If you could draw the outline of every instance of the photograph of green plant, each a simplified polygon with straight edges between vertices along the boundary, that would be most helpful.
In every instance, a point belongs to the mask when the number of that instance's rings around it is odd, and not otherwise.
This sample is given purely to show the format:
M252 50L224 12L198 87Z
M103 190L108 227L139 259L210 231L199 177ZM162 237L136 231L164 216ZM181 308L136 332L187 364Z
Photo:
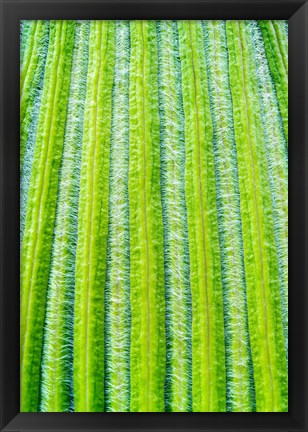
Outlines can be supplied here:
M68 21L21 21L20 56L20 295L20 403L22 412L288 412L288 27L286 21Z

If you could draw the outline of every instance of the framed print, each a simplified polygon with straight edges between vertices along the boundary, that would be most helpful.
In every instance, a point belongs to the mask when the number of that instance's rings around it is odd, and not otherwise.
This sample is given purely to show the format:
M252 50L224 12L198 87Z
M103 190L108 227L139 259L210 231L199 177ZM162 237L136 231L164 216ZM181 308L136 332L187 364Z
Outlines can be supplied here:
M2 1L2 44L1 241L2 343L1 430L266 430L305 431L307 427L307 406L306 234L307 54L307 3L290 1L254 2L140 2Z

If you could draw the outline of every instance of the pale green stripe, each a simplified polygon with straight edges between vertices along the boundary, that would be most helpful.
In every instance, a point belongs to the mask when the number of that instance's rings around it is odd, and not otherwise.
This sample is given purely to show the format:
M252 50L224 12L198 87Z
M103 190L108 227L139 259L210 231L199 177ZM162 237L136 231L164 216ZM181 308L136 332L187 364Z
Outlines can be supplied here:
M20 118L21 124L23 123L28 107L29 102L31 102L31 97L37 85L37 81L39 73L41 54L45 47L45 41L48 29L48 23L43 20L33 22L28 39L26 52L24 57L24 61L21 68L20 79Z
M274 28L275 34L279 49L279 53L282 59L284 70L287 76L288 72L288 37L285 31L285 21L281 20L272 20L271 22Z
M27 39L27 43L23 57L23 61L21 65L20 78L20 91L22 92L24 88L24 85L28 70L30 62L34 52L35 37L39 21L35 20L33 20L30 25L29 28Z
M177 23L173 21L162 21L157 23L159 66L159 97L161 124L161 151L162 187L164 230L165 270L167 302L166 312L167 316L166 329L168 337L167 348L166 411L191 411L191 300L189 278L189 260L184 171L185 165L184 118L181 83L181 66L179 60Z
M31 128L31 125L36 108L34 104L36 96L40 92L39 85L44 69L47 48L48 46L48 39L49 25L47 21L42 20L34 22L32 31L29 36L29 40L24 62L22 66L20 78L20 165L22 168L26 150L27 142Z
M272 78L274 81L281 115L286 139L286 144L288 144L288 39L284 30L285 22L277 20L272 21L270 20L265 21L261 20L259 23L263 36L267 58L271 73Z
M70 77L70 72L74 33L74 23L65 21L51 22L51 48L47 60L47 69L42 100L42 109L40 115L34 160L29 192L25 234L21 252L21 364L21 411L38 411L40 370L47 285L49 272L51 250L58 186L58 175L62 152L65 120Z
M262 36L256 23L252 22L250 25L251 30L252 46L257 47L254 51L254 58L259 85L259 97L261 105L264 134L264 138L266 146L266 155L268 163L269 177L273 204L275 235L277 248L279 271L279 275L281 290L281 300L283 317L285 345L287 356L288 338L288 156L286 148L285 139L281 125L279 114L279 110L273 84L270 78L270 72L265 57ZM279 24L284 22L277 21Z
M248 329L247 306L241 225L241 220L237 166L233 126L232 103L230 89L228 63L228 56L226 42L225 21L203 21L207 67L209 79L210 98L214 132L215 163L217 183L217 201L219 220L224 301L227 379L227 411L245 412L254 410L253 380Z
M130 275L132 324L131 333L131 388L130 411L141 411L145 412L164 411L164 389L166 362L165 357L165 306L163 236L163 230L160 188L159 129L157 75L157 51L156 26L154 21L131 21L130 98L129 102L130 126L129 185L130 219Z
M106 314L105 343L106 351L105 355L106 367L105 387L106 399L105 410L112 412L122 412L129 411L130 399L130 299L129 284L129 214L128 191L129 119L128 115L129 89L130 26L129 21L117 21L115 32L115 59L112 116L112 127L110 165L109 220L106 295L105 300Z
M27 49L29 41L29 37L31 34L32 29L35 21L31 20L21 20L20 23L20 72L23 68L23 66L25 57L25 53Z
M77 215L81 153L82 131L84 104L86 88L88 48L89 22L85 21L77 21L74 45L73 60L69 101L68 102L66 128L60 179L54 237L53 241L51 270L47 295L47 299L42 366L41 398L40 411L53 412L73 411L72 376L73 348L73 316L74 294L75 254L77 239Z
M226 411L226 390L223 315L223 303L219 249L213 146L213 132L210 109L201 22L179 21L180 53L182 64L182 83L185 120L186 162L185 178L186 202L187 206L190 262L190 278L192 294L192 311L193 315L192 334L193 411Z
M40 115L41 105L41 100L43 92L44 82L45 66L48 49L49 35L49 24L48 20L45 24L45 36L41 41L39 48L40 56L38 62L38 68L32 84L30 93L31 95L28 100L25 118L20 126L21 153L20 164L20 216L20 243L22 244L24 233L28 199L29 185L31 176L33 159L34 155L37 131L38 123Z
M80 187L80 198L78 212L78 237L76 258L74 323L74 390L75 412L85 411L92 412L104 410L104 298L106 275L106 264L108 220L109 164L111 120L111 99L113 79L114 53L114 22L108 21L91 21L89 60L82 151L82 161Z
M263 136L262 119L258 97L258 85L253 57L254 46L249 34L249 25L242 21L227 21L227 30L230 66L230 80L234 110L235 139L237 148L243 236L249 319L249 328L254 369L257 411L285 411L287 402L285 388L281 383L287 379L286 370L286 361L281 312L278 263L275 239L270 184L267 170L266 149Z

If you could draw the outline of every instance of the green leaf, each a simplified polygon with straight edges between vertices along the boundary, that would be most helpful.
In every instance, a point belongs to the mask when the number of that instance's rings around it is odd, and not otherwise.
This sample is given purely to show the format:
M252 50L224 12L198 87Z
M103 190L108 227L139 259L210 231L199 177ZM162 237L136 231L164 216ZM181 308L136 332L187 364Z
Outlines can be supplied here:
M235 139L237 149L243 237L248 304L249 324L256 394L256 403L257 411L265 411L274 412L287 410L287 377L286 358L283 334L280 295L278 259L275 243L273 213L269 178L267 168L266 150L263 136L261 110L257 92L258 88L255 66L253 56L253 51L262 47L256 45L256 40L252 43L249 24L241 21L236 22L227 21L228 48L230 53L230 80L234 110Z
M163 226L160 189L160 169L159 128L157 78L157 46L155 21L131 21L131 54L130 58L129 125L129 173L128 188L130 208L130 275L131 329L130 368L131 386L130 411L140 411L145 412L164 411L164 386L166 365L165 350L165 295L163 237Z
M106 399L105 406L105 411L118 412L129 411L130 401L130 280L129 233L128 171L129 143L128 131L129 127L129 66L130 44L130 25L128 21L117 21L115 29L115 56L112 115L112 130L110 147L110 174L109 207L108 247L107 264L107 277L105 303L106 322L105 335L105 359L106 363L105 390Z
M81 143L88 62L88 50L89 22L76 22L76 31L74 45L70 92L67 110L66 128L60 177L56 217L47 298L42 364L41 397L40 411L55 412L72 411L74 407L73 400L72 365L73 361L73 328L75 265L75 252L77 240L77 215L81 158Z
M113 78L114 54L114 21L92 21L90 29L89 50L89 59L82 145L82 161L80 181L80 194L78 212L78 238L76 252L74 326L74 400L75 411L80 412L104 411L104 300L106 277L106 265L108 222L109 166L111 123L111 101Z
M159 101L161 125L161 176L164 234L166 297L166 323L167 341L166 390L166 411L191 411L192 395L192 384L191 380L192 370L191 335L191 297L189 275L189 261L187 215L185 196L185 152L184 129L184 117L181 80L181 65L179 59L178 32L176 22L168 21L162 21L157 24L158 39L159 87Z
M25 231L21 252L21 312L20 335L21 387L21 411L38 411L40 372L46 299L55 214L58 190L58 181L64 138L64 130L69 89L70 74L74 37L75 22L69 21L57 21L51 23L50 43L47 60L41 108L29 191Z
M183 99L185 119L185 138L186 154L185 187L188 223L189 250L190 256L190 280L192 295L192 384L193 411L204 411L213 412L226 410L225 346L224 341L223 298L219 249L218 228L218 221L216 205L216 189L213 146L213 133L204 53L201 21L179 21L180 53L182 64L182 77Z

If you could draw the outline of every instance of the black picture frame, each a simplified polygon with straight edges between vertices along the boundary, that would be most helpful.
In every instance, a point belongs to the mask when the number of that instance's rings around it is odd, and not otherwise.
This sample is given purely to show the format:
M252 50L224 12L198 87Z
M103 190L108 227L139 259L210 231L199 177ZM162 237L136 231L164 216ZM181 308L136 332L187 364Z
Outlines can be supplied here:
M307 142L308 98L307 90L308 64L308 1L290 0L156 0L46 0L0 0L1 26L1 152L0 157L1 171L0 248L1 310L0 314L1 332L0 362L1 431L144 431L272 431L308 431L307 413L308 409L308 392L307 319L308 314L307 275L307 190ZM19 20L24 19L202 19L289 19L289 25L289 282L289 413L19 413L19 161Z

